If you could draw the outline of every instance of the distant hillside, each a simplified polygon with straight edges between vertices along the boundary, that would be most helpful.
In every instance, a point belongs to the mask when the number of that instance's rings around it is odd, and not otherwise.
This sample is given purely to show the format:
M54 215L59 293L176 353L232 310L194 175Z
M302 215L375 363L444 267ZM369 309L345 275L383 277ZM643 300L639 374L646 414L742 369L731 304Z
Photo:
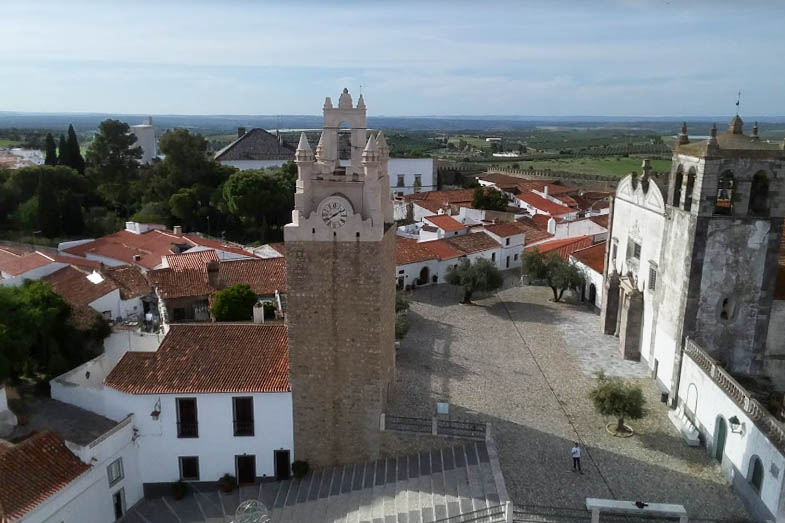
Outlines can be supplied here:
M661 134L676 133L683 118L669 117L591 117L581 116L569 117L483 116L433 116L405 117L369 116L368 127L404 131L509 131L539 127L576 128L609 128L646 130ZM237 127L275 129L316 129L322 126L321 116L311 115L152 115L155 126L161 130L172 128L186 128L204 135L211 135L236 132ZM149 115L108 114L88 113L32 113L0 112L0 128L64 129L71 123L79 133L96 129L100 122L108 118L115 118L133 125L139 123ZM689 126L707 130L711 122L717 122L719 128L723 128L731 115L715 117L686 117ZM772 117L757 117L758 122L770 128L785 128L785 116ZM749 117L750 125L755 118Z

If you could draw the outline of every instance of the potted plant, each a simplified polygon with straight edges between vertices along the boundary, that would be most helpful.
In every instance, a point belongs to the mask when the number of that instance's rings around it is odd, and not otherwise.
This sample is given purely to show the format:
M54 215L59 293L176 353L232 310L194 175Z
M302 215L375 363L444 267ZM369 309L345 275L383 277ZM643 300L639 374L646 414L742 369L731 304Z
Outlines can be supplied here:
M171 491L172 497L176 500L180 500L184 498L187 492L187 486L182 480L175 482L171 483Z
M236 478L230 474L226 473L220 478L218 482L220 490L225 493L230 493L236 486Z

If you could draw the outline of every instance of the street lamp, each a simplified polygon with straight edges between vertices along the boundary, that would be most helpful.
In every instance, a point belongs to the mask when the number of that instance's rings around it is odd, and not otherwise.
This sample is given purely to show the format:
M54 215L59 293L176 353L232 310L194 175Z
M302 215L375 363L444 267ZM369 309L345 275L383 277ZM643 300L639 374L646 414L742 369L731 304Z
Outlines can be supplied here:
M745 425L742 421L741 423L737 416L733 416L728 419L730 425L730 429L732 433L736 433L744 435Z

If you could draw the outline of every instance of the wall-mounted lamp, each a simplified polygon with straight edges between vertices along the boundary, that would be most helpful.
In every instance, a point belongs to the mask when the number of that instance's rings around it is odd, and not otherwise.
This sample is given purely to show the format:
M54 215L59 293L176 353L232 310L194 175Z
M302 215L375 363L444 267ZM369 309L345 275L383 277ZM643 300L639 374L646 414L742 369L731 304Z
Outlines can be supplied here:
M745 424L739 420L738 416L731 416L728 420L730 427L731 433L737 433L743 436L745 429Z
M155 404L154 407L153 411L151 412L151 416L153 420L158 420L161 412L161 404L160 397Z

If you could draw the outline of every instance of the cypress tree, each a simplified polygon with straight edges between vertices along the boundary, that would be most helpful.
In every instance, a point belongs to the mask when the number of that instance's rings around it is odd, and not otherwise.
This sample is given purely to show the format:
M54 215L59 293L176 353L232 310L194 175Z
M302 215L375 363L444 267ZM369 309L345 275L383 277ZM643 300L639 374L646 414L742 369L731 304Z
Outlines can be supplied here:
M67 159L69 163L64 164L74 169L81 174L84 174L85 166L85 161L81 154L80 148L76 134L74 130L73 125L69 125L68 131L67 146L68 154Z
M47 133L45 143L45 165L57 165L58 160L57 155L57 146L53 137L51 133Z
M59 141L58 152L58 164L63 165L68 165L69 159L69 152L65 136L61 134Z
M37 218L39 229L45 236L50 238L58 236L60 233L61 219L57 196L55 189L52 183L48 183L44 180L45 176L42 174L39 178L37 194L38 198L38 211Z
M60 208L62 217L61 220L63 233L67 235L77 235L83 232L85 225L82 212L81 199L68 188L62 193Z

